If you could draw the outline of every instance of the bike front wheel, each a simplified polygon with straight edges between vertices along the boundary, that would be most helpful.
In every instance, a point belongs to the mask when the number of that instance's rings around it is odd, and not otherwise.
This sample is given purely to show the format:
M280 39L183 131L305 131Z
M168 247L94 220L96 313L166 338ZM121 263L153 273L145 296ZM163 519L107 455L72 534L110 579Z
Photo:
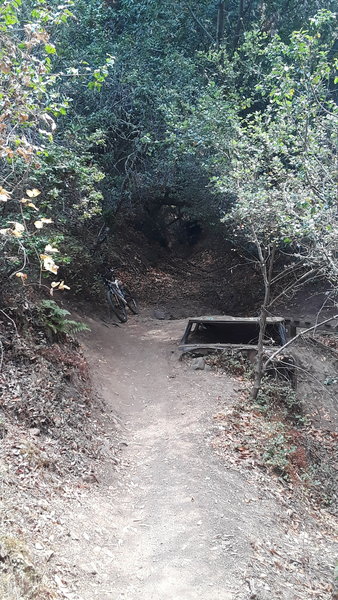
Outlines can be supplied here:
M123 287L123 292L127 306L133 314L137 314L139 313L139 309L135 299L133 297L128 289L128 288Z
M120 322L124 323L126 322L128 317L127 316L126 308L122 300L114 293L110 290L107 291L107 296L108 302L113 311L117 317L120 321Z

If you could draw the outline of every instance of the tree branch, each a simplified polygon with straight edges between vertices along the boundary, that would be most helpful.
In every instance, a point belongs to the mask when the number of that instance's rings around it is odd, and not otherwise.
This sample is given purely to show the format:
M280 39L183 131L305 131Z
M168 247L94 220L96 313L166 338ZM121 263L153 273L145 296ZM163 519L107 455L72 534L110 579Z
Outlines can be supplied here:
M319 327L335 319L338 319L338 314L335 315L319 323L317 323L309 328L299 333L285 344L281 347L276 350L266 361L264 365L264 370L265 370L268 364L272 362L272 361L276 356L282 352L299 338L309 332L314 330Z
M213 45L214 43L215 45L215 41L211 34L210 34L198 18L195 14L190 5L187 2L186 6L188 9L191 15L195 21L202 30L206 35Z

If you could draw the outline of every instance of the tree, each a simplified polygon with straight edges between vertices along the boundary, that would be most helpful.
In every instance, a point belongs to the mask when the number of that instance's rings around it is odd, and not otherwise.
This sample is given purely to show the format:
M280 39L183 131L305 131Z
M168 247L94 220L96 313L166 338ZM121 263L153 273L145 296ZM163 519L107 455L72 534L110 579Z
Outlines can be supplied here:
M264 338L267 318L273 302L272 287L278 283L278 298L285 277L284 293L302 284L315 275L324 277L336 285L338 272L336 248L338 233L336 195L336 128L337 108L333 100L334 73L337 60L331 53L334 37L334 15L323 10L310 20L308 30L294 32L287 44L277 35L270 40L266 35L256 31L249 32L233 61L224 60L219 74L228 79L226 84L211 82L184 120L170 120L173 138L184 152L195 152L203 156L215 186L228 200L222 220L227 224L227 235L237 244L245 244L247 252L258 265L262 276L264 292L260 315L260 331L254 385L252 397L256 398L264 370ZM255 84L253 88L238 88L234 71L236 60L242 61L245 55L249 56L245 68L253 70ZM281 254L284 260L284 269L279 270ZM288 278L293 270L295 279L292 284Z
M43 216L43 209L38 206L39 202L40 190L36 188L28 189L32 170L39 168L39 156L50 142L56 127L54 118L65 110L65 103L53 93L52 89L55 79L51 66L51 56L56 52L47 28L69 17L68 1L64 4L62 9L53 13L41 2L38 7L31 11L29 19L21 0L7 0L0 6L0 31L2 46L0 57L0 94L1 114L0 137L0 152L2 167L1 196L1 217L2 275L7 268L24 282L28 275L24 271L29 259L29 255L36 255L41 270L57 273L57 268L52 255L56 250L45 235L39 236L39 232L53 220ZM13 262L13 251L17 256Z
M236 203L226 218L235 223L240 235L255 246L265 291L260 314L260 329L252 399L257 397L264 369L264 339L267 315L276 299L272 297L272 286L292 271L301 274L284 287L283 294L306 282L315 275L324 277L334 285L338 284L338 262L336 252L338 232L336 197L336 179L333 169L336 159L336 119L338 112L331 96L331 84L334 66L328 59L331 40L322 41L320 29L329 27L334 18L332 14L323 11L312 20L309 31L295 32L291 37L290 44L286 45L277 38L266 47L266 55L271 57L271 71L266 80L264 91L270 99L263 113L251 115L242 121L230 163L229 174L219 179L218 184L226 190L230 187L236 191ZM276 253L279 248L287 258L284 273L274 273Z
M57 275L58 267L54 260L57 252L61 263L67 258L61 256L58 245L64 239L60 233L62 215L58 205L67 206L68 227L72 225L72 218L76 215L77 222L95 215L101 208L100 203L102 196L95 186L105 176L93 165L89 165L85 147L81 147L75 156L68 148L61 149L54 139L57 130L56 119L66 115L69 103L60 83L69 75L75 77L75 73L63 73L56 70L55 59L58 53L53 39L73 16L70 9L73 3L69 0L62 4L40 1L23 5L21 0L7 0L0 6L0 32L2 48L0 52L0 155L2 175L0 194L0 235L1 255L0 274L2 278L17 276L24 283L28 276L29 265L32 272L39 272L39 283L43 275ZM95 89L100 88L108 73L107 66L91 69L87 64L85 72L86 77ZM51 285L55 288L66 289L64 283L60 281ZM57 230L54 225L51 234L45 234L55 221L59 221Z

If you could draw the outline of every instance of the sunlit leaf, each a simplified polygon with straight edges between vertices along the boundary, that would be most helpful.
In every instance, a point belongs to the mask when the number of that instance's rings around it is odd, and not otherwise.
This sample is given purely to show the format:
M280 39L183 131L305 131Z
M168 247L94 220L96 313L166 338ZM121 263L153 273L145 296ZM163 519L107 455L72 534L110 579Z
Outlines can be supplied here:
M49 271L55 274L57 274L58 268L59 268L55 263L52 257L47 255L42 254L41 253L40 258L43 262L43 266L45 270Z
M47 244L44 251L47 253L56 253L60 251L58 249L53 247L49 244Z
M27 278L28 277L27 274L20 272L19 272L15 274L16 276L17 277L21 279L22 283L24 283L24 282Z
M63 280L58 282L53 282L51 283L51 287L57 289L61 291L66 290L70 290L70 287L65 284Z
M26 192L29 197L30 198L34 198L41 194L41 191L35 188L27 190L26 191Z
M17 238L22 237L23 232L25 231L25 226L20 223L11 221L11 222L14 226L13 228L9 230L9 232L12 236L17 237Z
M43 218L34 222L34 226L38 229L42 229L44 224L49 224L53 222L52 219L48 218Z
M9 198L11 194L11 193L2 187L0 185L0 201L6 202Z
M45 44L45 48L44 46L46 52L48 53L46 54L55 54L56 52L56 47L51 44Z

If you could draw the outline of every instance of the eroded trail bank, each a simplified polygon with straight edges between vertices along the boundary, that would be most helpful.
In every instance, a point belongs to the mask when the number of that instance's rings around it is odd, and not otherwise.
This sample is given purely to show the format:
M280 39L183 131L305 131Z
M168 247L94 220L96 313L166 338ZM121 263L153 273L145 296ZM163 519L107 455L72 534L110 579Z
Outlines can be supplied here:
M330 579L332 546L320 533L313 516L302 517L291 510L280 488L268 490L265 479L255 472L243 474L230 467L212 450L211 441L219 426L213 425L213 416L223 405L231 405L239 392L239 381L210 372L193 370L178 359L176 343L182 331L182 323L178 321L159 322L149 319L134 318L120 328L109 328L99 321L89 320L91 333L84 342L96 387L105 400L107 427L113 421L118 424L122 463L108 465L95 484L89 487L64 510L65 536L59 539L59 564L69 571L68 589L75 585L77 598L107 600L170 600L223 600L255 598L261 599L330 598L329 589L323 582Z

